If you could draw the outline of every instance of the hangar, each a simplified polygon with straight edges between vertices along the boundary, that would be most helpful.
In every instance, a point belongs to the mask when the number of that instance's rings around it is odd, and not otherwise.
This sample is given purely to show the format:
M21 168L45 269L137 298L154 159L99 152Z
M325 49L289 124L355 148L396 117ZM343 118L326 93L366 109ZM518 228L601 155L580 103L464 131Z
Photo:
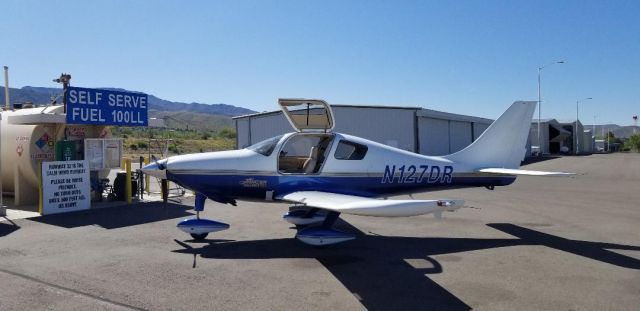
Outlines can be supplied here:
M412 152L428 155L445 155L461 150L479 137L493 121L489 119L443 112L416 107L372 106L346 105L331 105L336 123L334 131L357 136ZM281 111L274 111L234 117L237 134L236 144L238 148L243 148L268 138L293 131L289 123Z
M538 139L538 124L537 120L532 121L531 126L530 134L527 146L527 156L535 155L539 150L543 154L557 154L561 153L572 154L589 154L593 152L594 139L592 135L591 130L585 129L580 121L570 120L542 119L540 123L540 144L537 143ZM573 134L578 132L578 136Z

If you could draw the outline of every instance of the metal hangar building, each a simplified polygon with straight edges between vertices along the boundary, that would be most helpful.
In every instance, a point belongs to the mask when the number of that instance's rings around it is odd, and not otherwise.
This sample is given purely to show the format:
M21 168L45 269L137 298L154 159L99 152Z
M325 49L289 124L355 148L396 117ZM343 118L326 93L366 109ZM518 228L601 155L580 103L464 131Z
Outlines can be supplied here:
M334 131L357 136L405 150L422 154L435 156L448 154L461 150L479 137L493 121L489 119L443 112L416 107L372 106L348 105L331 105L336 123ZM291 126L280 110L234 117L237 134L236 142L238 148L243 148L272 137L293 131Z

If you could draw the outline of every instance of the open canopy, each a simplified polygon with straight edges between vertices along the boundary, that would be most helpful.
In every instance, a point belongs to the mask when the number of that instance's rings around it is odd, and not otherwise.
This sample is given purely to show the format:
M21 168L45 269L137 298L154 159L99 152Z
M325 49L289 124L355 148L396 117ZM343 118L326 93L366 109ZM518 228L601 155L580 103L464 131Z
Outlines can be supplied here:
M312 99L279 99L279 104L283 112L295 130L299 132L329 132L333 129L335 124L332 112L329 104L322 100Z

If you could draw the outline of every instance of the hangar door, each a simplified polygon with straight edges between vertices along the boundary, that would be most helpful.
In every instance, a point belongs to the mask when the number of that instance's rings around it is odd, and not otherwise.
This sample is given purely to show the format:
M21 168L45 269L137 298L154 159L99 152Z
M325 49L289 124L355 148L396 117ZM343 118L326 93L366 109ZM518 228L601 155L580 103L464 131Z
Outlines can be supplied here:
M473 125L473 129L474 141L478 139L483 132L488 128L490 124L486 124L474 122Z
M250 118L245 118L243 119L236 119L236 129L237 133L236 140L236 148L240 149L244 148L250 145Z
M449 140L450 136L449 131L449 121L447 120L423 117L418 118L419 134L419 145L420 149L418 153L426 155L432 155L436 156L449 154Z
M459 151L463 149L472 143L472 124L469 122L457 121L449 120L449 129L450 127L449 136L450 141L449 148L449 153L453 153Z

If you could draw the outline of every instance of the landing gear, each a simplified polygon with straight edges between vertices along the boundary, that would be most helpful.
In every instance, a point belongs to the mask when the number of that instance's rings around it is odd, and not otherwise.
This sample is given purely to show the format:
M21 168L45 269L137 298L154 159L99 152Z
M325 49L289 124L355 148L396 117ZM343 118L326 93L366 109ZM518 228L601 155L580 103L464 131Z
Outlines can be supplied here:
M328 213L322 224L315 226L310 226L303 229L299 230L296 236L297 239L306 244L317 246L322 246L345 242L354 239L355 235L333 229L332 226L341 214L333 211Z
M195 240L204 240L208 234L208 233L197 234L191 233L191 237Z
M190 233L191 237L195 240L204 240L208 234L208 232L204 232L206 233L198 233L200 234L194 233ZM196 212L196 219L200 220L199 213L201 212L197 211Z
M195 204L196 218L186 219L178 223L177 227L181 230L191 235L193 239L197 240L201 240L205 239L209 232L213 232L225 230L229 228L230 226L224 223L206 219L201 219L199 214L204 208L204 204L206 200L206 196L202 194L196 194Z
M317 224L324 222L327 214L322 212L316 208L302 208L295 206L291 207L289 212L283 215L283 219L288 222L295 225L297 229L304 228L305 226Z

